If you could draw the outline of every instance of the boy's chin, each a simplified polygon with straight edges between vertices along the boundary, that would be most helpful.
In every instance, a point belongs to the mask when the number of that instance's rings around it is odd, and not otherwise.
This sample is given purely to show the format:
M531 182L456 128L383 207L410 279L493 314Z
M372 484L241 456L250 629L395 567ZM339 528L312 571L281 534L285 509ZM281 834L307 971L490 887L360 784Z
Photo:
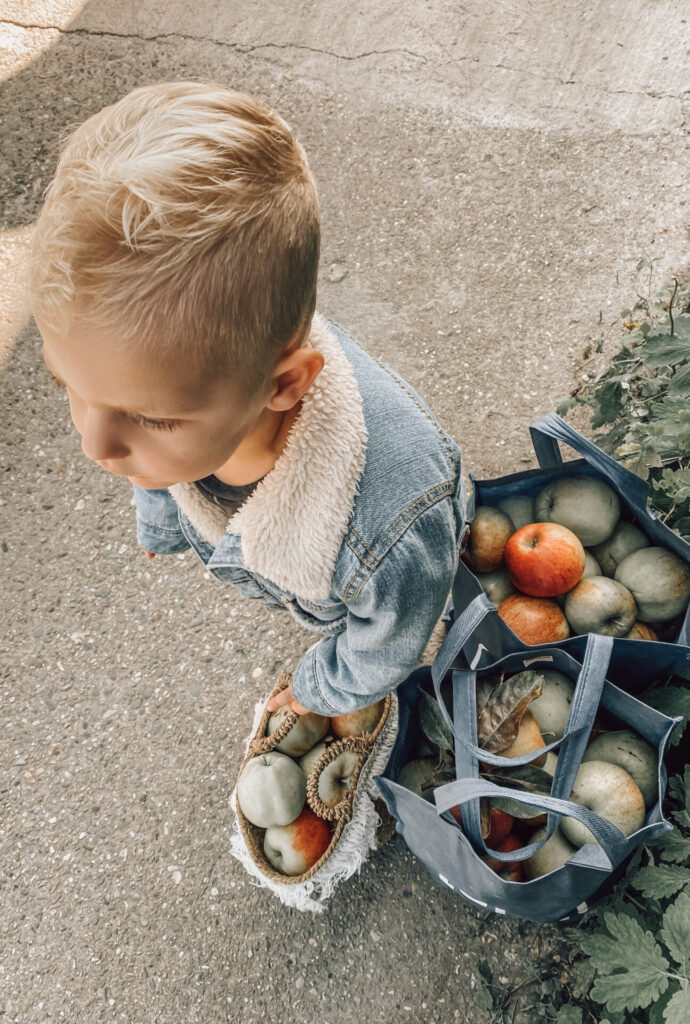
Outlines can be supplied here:
M134 485L142 489L153 490L165 489L174 485L175 481L165 481L149 477L137 476L130 476L126 478Z

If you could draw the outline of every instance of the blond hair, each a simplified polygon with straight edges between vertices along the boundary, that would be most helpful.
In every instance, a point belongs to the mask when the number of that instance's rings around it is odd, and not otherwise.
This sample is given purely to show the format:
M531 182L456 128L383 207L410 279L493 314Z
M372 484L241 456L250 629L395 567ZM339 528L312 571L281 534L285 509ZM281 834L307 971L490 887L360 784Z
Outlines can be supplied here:
M87 120L66 139L36 227L29 276L30 297L35 316L60 333L76 322L116 329L119 335L160 357L176 356L222 376L236 371L251 392L264 387L280 353L295 334L308 327L314 314L319 250L319 218L316 188L303 150L284 121L256 99L214 83L176 82L141 87Z

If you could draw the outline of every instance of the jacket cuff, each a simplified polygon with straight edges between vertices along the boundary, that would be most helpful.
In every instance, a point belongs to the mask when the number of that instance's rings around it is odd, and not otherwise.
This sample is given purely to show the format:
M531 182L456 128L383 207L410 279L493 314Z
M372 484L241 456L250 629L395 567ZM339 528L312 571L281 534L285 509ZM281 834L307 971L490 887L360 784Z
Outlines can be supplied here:
M305 653L294 672L292 678L292 689L295 699L310 711L329 717L343 713L326 701L319 687L316 670L317 653L319 644L317 643Z
M154 554L168 554L186 551L190 546L181 531L171 531L153 524L137 519L137 542L144 550Z

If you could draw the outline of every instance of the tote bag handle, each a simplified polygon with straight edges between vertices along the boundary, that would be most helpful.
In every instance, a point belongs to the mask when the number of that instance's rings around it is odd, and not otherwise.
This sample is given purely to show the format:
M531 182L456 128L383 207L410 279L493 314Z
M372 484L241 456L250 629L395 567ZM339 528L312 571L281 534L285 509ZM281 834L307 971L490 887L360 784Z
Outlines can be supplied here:
M582 435L555 413L551 412L529 427L533 445L540 467L545 468L559 468L563 464L558 442L563 442L580 454L595 468L613 481L620 492L624 492L631 501L651 515L647 506L649 488L647 483L635 474L628 470Z
M548 796L538 796L505 787L498 786L488 781L470 778L464 778L441 786L434 791L436 805L439 815L458 803L462 805L484 796L508 798L530 806L538 805L544 809L555 812L560 816L568 816L574 818L587 826L599 844L599 848L589 844L581 848L582 857L577 857L577 863L583 863L607 871L622 860L629 851L628 840L618 828L609 821L587 808L569 801ZM532 843L520 849L506 853L491 850L490 855L500 861L526 860L539 850L547 838L539 842Z

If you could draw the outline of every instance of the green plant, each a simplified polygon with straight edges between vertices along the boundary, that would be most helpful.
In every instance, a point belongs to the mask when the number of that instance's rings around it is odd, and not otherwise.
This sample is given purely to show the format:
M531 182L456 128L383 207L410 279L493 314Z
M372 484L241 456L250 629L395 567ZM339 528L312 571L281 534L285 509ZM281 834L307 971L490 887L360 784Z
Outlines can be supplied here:
M631 309L624 309L621 314L627 334L620 350L609 363L598 370L583 374L583 380L556 410L563 415L579 404L592 408L591 422L595 443L650 484L650 506L668 525L686 539L690 540L690 350L690 283L663 286L655 297L640 298ZM584 359L590 362L603 347L599 343L593 356L591 345L583 353Z

